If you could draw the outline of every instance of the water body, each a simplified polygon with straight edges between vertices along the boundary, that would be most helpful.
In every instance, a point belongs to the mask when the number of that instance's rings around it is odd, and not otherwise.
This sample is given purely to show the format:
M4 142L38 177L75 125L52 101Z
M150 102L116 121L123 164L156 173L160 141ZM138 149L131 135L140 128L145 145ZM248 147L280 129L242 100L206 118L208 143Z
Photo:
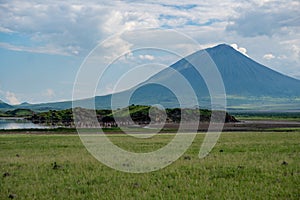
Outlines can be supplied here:
M51 128L49 127L36 124L33 123L29 121L22 118L0 118L0 129L8 130L13 129L40 129Z

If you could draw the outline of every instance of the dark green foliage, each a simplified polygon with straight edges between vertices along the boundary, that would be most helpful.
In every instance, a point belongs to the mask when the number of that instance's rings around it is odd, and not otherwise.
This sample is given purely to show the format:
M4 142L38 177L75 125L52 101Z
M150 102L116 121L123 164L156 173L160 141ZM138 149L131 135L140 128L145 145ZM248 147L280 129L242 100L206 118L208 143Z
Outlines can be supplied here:
M206 122L210 121L212 112L209 110L193 109L187 108L183 109L177 108L169 108L164 111L164 110L154 107L139 105L132 105L125 108L114 110L96 110L96 112L92 110L80 108L75 108L76 116L76 121L89 122L94 121L90 117L93 113L97 116L97 120L104 125L105 127L107 123L111 124L108 126L116 126L115 119L116 117L119 122L128 122L129 117L135 124L149 124L151 121L157 123L161 123L165 122L172 123L178 123L182 120L188 122L199 121ZM47 112L37 113L33 114L32 116L27 118L34 123L45 124L59 126L71 127L74 126L73 112L70 108L66 110L61 110L59 111L51 110ZM221 122L224 111L216 111L216 121ZM226 113L226 117L225 122L236 122L235 118ZM200 114L200 120L199 117L199 112Z
M35 113L29 109L14 109L16 110L11 110L4 112L0 112L0 117L24 117L31 116Z
M44 124L54 125L71 126L73 123L73 116L72 109L66 109L68 110L63 110L59 111L51 110L47 112L40 113L36 113L32 115L32 116L27 119L31 120L33 123Z

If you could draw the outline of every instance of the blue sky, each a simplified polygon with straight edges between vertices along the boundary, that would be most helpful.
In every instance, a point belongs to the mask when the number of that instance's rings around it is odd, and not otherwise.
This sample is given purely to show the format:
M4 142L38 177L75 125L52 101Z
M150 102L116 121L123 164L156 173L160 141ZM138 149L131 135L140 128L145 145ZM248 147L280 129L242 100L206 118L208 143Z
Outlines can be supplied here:
M255 60L273 69L290 76L300 79L300 19L299 14L300 4L298 0L289 0L285 1L269 0L236 1L232 0L205 0L199 1L191 0L181 1L165 0L157 1L153 0L145 1L86 1L82 0L72 1L47 0L43 1L35 0L28 1L6 0L0 2L0 99L11 104L26 102L34 103L43 102L68 100L72 99L72 88L78 70L83 60L88 54L99 42L120 31L144 28L168 28L177 30L186 34L196 40L203 48L213 46L220 43L233 44L234 47ZM139 55L140 60L154 60L152 55Z

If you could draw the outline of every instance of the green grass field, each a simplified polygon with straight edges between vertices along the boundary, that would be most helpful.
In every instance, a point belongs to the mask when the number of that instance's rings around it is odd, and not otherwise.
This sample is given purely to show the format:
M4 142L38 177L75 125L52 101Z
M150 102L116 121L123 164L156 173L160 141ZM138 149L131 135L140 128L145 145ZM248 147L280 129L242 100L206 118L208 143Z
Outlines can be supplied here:
M20 199L300 199L300 131L292 132L246 132L224 133L211 153L205 159L199 159L198 154L204 135L198 134L193 144L181 158L169 166L159 171L142 174L130 174L113 170L100 163L91 156L84 147L77 135L40 135L4 134L0 135L0 199L7 199L11 198ZM144 139L136 140L123 135L110 135L112 141L125 149L139 152L157 149L167 143L174 136L166 134L157 136L151 139ZM55 161L57 166L53 167Z
M239 120L261 120L280 121L289 121L300 122L300 114L299 112L291 113L274 113L270 112L270 113L263 112L261 113L237 113L233 115Z

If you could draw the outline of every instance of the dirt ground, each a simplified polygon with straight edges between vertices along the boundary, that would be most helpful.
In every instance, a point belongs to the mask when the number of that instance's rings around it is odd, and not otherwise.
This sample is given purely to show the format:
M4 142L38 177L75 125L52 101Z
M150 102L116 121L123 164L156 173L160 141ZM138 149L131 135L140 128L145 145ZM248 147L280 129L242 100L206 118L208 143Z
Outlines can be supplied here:
M291 121L271 120L246 120L248 121L243 121L231 123L224 123L223 129L221 130L226 131L266 131L270 130L288 128L286 129L293 128L300 128L300 122ZM209 126L209 123L200 123L198 129L198 131L202 132L203 131L207 131ZM168 124L164 126L166 127L164 128L178 128L178 124ZM214 127L218 127L221 125L212 123L210 126L211 126L210 130L213 131L218 129Z

